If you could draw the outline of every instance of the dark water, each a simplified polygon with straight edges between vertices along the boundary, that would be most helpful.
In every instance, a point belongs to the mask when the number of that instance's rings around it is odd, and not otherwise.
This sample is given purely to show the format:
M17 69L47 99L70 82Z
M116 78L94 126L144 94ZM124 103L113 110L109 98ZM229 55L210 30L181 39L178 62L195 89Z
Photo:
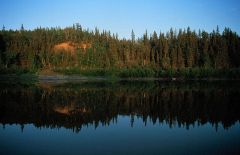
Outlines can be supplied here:
M93 82L71 83L56 84L48 83L41 83L34 85L6 84L0 84L0 154L115 154L230 154L240 154L240 82L188 82L174 83L153 81L151 82L123 82L115 83Z

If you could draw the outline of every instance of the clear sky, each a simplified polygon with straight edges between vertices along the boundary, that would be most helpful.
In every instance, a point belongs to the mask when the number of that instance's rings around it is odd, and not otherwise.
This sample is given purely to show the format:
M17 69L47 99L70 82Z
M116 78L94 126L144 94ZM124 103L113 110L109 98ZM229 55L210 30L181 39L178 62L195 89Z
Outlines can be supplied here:
M59 26L61 27L70 26L74 23L80 23L85 28L93 29L96 27L103 29L109 30L114 33L118 32L119 36L129 38L132 28L138 37L144 33L146 29L150 32L153 32L153 30L165 32L171 28L185 28L189 26L194 30L203 29L207 31L212 31L218 24L221 31L225 27L229 27L240 35L240 0L0 0L0 26L4 25L8 29L19 29L22 23L26 29L33 29L40 26L45 27L54 27Z

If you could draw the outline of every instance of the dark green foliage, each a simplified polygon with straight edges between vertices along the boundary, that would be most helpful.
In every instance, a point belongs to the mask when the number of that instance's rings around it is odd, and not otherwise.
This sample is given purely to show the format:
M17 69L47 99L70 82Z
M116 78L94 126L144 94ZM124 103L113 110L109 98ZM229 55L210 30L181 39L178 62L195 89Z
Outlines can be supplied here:
M54 71L68 75L75 75L90 76L94 77L95 76L107 77L114 78L114 77L119 78L153 78L151 77L167 79L171 80L176 78L176 80L193 79L200 79L198 80L205 79L240 79L240 69L224 69L202 68L194 68L172 69L163 69L148 67L142 67L120 68L97 68L85 69L81 69L78 67L75 67L71 68L59 68L54 70Z
M5 67L0 67L0 75L9 74L14 74L18 75L25 74L33 74L37 72L37 69L35 68L28 69L26 68L22 68L17 66L14 66L10 67L7 68Z
M72 68L59 68L54 70L54 71L68 75L76 75L91 76L111 76L111 73L112 75L114 71L112 70L108 70L100 68L88 69L81 69L78 67L74 67Z
M133 68L127 68L121 69L118 75L120 77L124 78L131 77L129 78L144 77L155 77L155 73L153 69L149 68L144 68L137 67Z
M112 34L107 31L100 32L97 28L93 31L83 29L80 24L76 24L71 27L63 28L38 28L34 30L25 30L22 24L21 30L8 30L4 29L0 31L0 65L2 69L6 69L16 67L29 70L48 69L54 70L61 68L63 72L67 74L80 73L98 75L102 76L112 74L122 77L180 77L196 78L211 77L217 77L214 72L226 74L230 77L239 77L237 69L231 69L240 67L240 37L228 28L226 28L221 35L218 28L210 33L204 31L194 32L189 27L185 30L180 29L179 31L171 29L166 33L160 33L159 35L154 31L150 36L146 30L142 38L135 38L134 30L132 30L130 39L118 39L118 34ZM74 53L72 54L65 51L54 52L54 47L59 44L68 43L78 45L88 44L89 46L86 48L75 46Z

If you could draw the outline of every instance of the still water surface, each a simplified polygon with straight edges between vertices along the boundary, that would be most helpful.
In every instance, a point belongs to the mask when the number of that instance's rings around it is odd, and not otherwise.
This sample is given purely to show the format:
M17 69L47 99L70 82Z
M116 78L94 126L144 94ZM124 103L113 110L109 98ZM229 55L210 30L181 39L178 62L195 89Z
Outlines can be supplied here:
M0 84L0 154L240 154L240 82L181 82L175 83L152 81L150 82L120 82L116 83L96 82L60 83L40 83L32 85L8 84Z

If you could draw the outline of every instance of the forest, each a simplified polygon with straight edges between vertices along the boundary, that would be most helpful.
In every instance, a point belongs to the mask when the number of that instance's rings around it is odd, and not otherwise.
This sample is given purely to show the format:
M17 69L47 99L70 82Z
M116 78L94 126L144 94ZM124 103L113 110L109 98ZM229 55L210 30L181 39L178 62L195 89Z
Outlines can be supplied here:
M171 76L204 77L220 77L224 76L232 78L240 78L240 36L229 28L225 28L221 33L218 27L210 33L203 30L197 32L189 27L185 29L181 29L177 30L172 28L166 33L158 32L154 31L153 33L145 32L142 37L136 38L133 30L131 31L131 39L119 38L118 35L105 30L101 31L97 28L94 30L84 29L78 22L69 27L63 28L58 27L52 28L37 28L33 30L26 30L22 24L20 30L6 30L4 26L0 32L0 74L19 72L35 72L46 69L67 74L104 75L110 75L114 74L121 77L158 77Z

